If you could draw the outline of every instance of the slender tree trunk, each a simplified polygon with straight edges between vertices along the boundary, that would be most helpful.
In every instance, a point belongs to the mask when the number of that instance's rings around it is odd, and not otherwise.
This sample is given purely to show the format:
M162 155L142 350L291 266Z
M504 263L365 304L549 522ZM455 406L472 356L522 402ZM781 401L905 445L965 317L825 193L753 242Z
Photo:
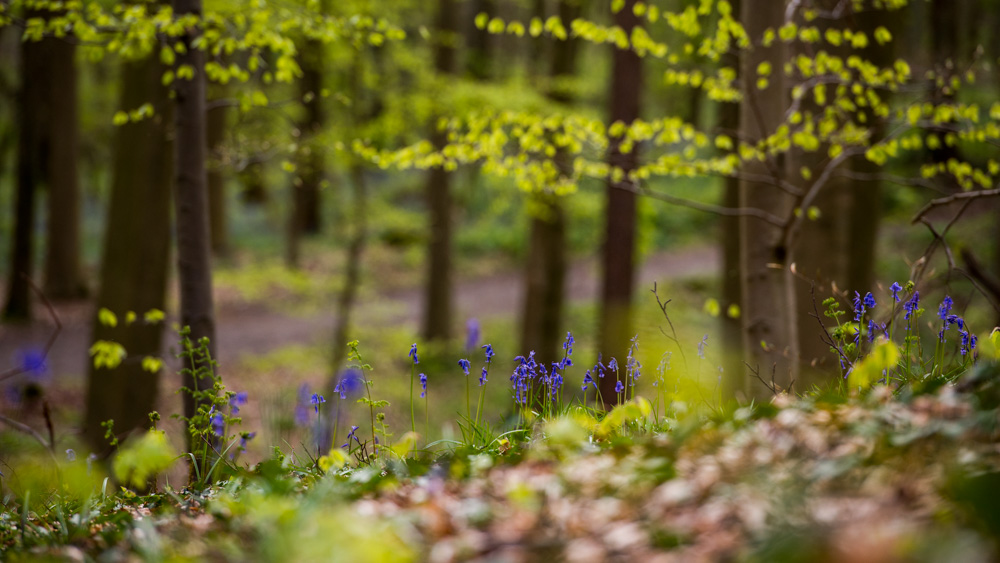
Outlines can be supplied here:
M123 125L117 129L108 220L104 238L97 306L117 313L122 324L110 328L94 319L93 340L115 340L127 350L128 358L114 370L89 368L84 435L93 449L97 452L109 446L99 423L113 418L118 433L148 426L147 414L155 409L160 372L153 373L143 370L141 363L145 356L160 357L164 323L124 322L125 312L134 311L140 316L152 309L164 310L169 264L170 238L170 203L172 176L171 147L167 137L172 115L171 103L160 81L165 68L151 60L124 64L121 81L120 107L133 108L150 102L156 111L153 118Z
M723 376L720 388L720 393L723 400L729 400L745 392L745 376L741 321L739 315L731 314L737 311L743 312L740 286L739 219L735 217L721 217L721 243L723 258L721 277L722 314L720 315L721 327L721 346L723 353ZM718 125L720 132L732 138L736 138L739 126L740 108L736 103L719 102L718 107ZM726 177L722 205L728 208L735 208L739 206L739 181L736 176ZM722 64L735 70L739 75L740 57L734 53L723 56ZM732 9L739 14L740 0L733 0Z
M436 167L429 170L426 188L426 194L430 223L430 237L428 250L423 335L426 340L445 340L450 336L452 320L452 217L451 172L442 167ZM455 0L438 0L437 43L435 47L435 70L442 76L453 74L455 67L455 50L453 46L458 37L457 6ZM446 134L437 129L435 118L431 140L436 148L441 149L446 145Z
M562 326L565 297L565 284L568 259L566 248L566 216L558 195L543 193L532 197L530 204L532 218L528 258L526 266L526 289L522 320L521 350L524 354L535 350L537 360L546 366L561 358L560 345L564 337ZM575 38L564 41L555 41L551 46L550 85L547 97L567 107L573 102L570 92L553 87L562 79L573 77L576 71L580 40ZM570 21L579 16L583 3L560 0L557 10L563 21ZM562 177L569 177L572 172L571 162L567 154L559 153L554 159Z
M794 313L794 294L788 269L789 249L782 247L780 229L753 217L741 217L740 224L744 348L751 366L758 370L760 377L786 390L797 377L798 355ZM783 123L786 106L782 69L786 51L781 41L776 41L766 48L759 43L765 29L781 27L784 23L784 2L742 2L741 19L744 27L754 44L752 50L744 51L742 63L743 104L740 109L740 130L743 138L749 142L769 136ZM740 206L766 210L778 216L787 216L791 206L789 196L768 183L740 181ZM760 175L781 175L783 162L772 162L773 168L755 162L745 164L745 171ZM755 80L758 64L768 60L774 69L767 88L759 90ZM763 398L770 396L770 391L756 379L751 379L747 387L750 397Z
M213 302L206 160L206 79L204 69L204 53L191 45L201 33L197 28L189 28L181 39L186 48L185 52L177 55L176 66L188 65L194 69L193 79L175 81L175 210L181 325L190 327L192 340L196 343L203 338L209 339L209 352L215 357L215 323ZM193 14L200 17L202 13L202 0L173 0L174 13L178 16ZM213 384L205 378L197 380L185 374L183 384L192 389L203 389ZM192 397L184 395L184 415L190 417L194 415L198 406Z
M45 265L45 293L51 299L74 299L84 297L87 292L80 265L80 193L78 169L79 151L78 133L79 127L77 91L77 75L74 44L65 38L47 38L42 41L47 52L50 89L47 93L48 121L47 141L48 147L46 170L48 193L47 249Z
M468 73L476 80L488 80L493 74L493 37L487 30L472 26L467 37L467 50L468 54L466 64ZM472 0L472 18L476 17L481 13L485 13L491 20L496 14L496 0Z
M229 251L227 212L227 203L225 190L226 178L224 159L223 155L228 113L228 108L222 104L207 110L206 123L206 142L209 153L209 159L207 173L210 220L211 246L213 254L218 257L225 257Z
M50 40L22 43L20 54L22 83L18 95L18 132L17 175L14 214L14 231L11 241L10 262L7 299L3 313L4 319L19 321L29 320L31 316L31 306L30 285L24 276L33 276L35 215L35 202L38 186L44 184L49 150L46 135L49 114L46 105L52 77L47 66ZM28 12L28 17L40 17L39 12Z
M930 0L930 20L932 60L938 78L930 84L931 94L931 103L938 105L956 103L956 93L949 85L952 76L961 74L961 70L957 68L959 61L958 44L958 0ZM945 163L953 159L961 159L956 145L945 144L946 128L942 127L933 131L941 142L939 147L929 149L930 160L936 163ZM951 176L939 175L937 178L944 189L955 190L961 189Z
M320 194L326 171L322 150L316 136L321 133L327 122L322 96L325 65L324 44L310 39L306 44L303 60L303 76L300 83L306 114L301 130L303 143L306 152L302 155L300 175L302 182L296 191L298 195L295 202L301 209L302 229L305 234L318 234L322 229Z
M626 152L621 149L621 138L612 138L608 164L622 172L622 179L608 178L605 234L602 258L602 288L599 323L601 350L605 360L615 357L623 366L632 330L631 303L634 286L636 223L636 198L629 175L639 165L638 146ZM642 59L633 51L614 48L610 100L610 121L630 124L640 117L641 92L643 80ZM635 0L626 0L622 9L614 15L615 23L628 35L641 24L634 12ZM601 383L601 393L606 403L611 404L615 401L615 379L606 376Z

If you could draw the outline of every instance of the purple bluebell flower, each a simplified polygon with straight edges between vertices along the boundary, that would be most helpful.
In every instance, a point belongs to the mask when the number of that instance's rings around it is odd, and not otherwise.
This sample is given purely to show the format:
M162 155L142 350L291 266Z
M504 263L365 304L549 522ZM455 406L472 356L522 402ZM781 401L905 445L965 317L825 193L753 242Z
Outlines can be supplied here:
M919 308L919 291L914 291L910 299L905 302L903 306L906 313L904 316L904 320L910 320L914 318L916 313Z
M479 379L479 385L482 386L486 384L488 380L487 378L488 374L488 369L484 366L481 371L481 375Z
M551 399L554 400L557 398L558 393L562 386L564 381L562 375L554 371L551 378Z
M358 368L352 367L343 371L341 378L335 387L334 392L339 394L341 399L355 398L360 395L364 387L364 379L361 372Z
M596 388L596 384L591 376L591 370L586 370L583 380L583 384L581 387L581 391L586 391L589 385L594 384Z
M462 369L465 375L468 376L470 372L470 362L466 359L459 359L458 364Z
M419 364L418 356L417 351L417 344L413 343L409 352L408 355L412 360L414 365Z
M240 407L247 404L248 400L248 393L244 391L237 393L230 398L230 406L233 417L234 416L238 415L240 411Z
M256 436L256 432L242 432L239 445L239 451L245 453L248 442Z
M216 436L220 437L224 437L225 423L224 416L219 412L215 412L211 417L211 424L213 432Z
M341 448L348 448L350 445L352 439L356 441L360 447L361 444L360 441L356 436L356 432L359 428L359 426L352 426L350 431L348 435L347 434L347 439L346 443L341 446Z
M563 347L567 355L572 355L573 351L573 345L575 342L571 332L567 332L567 336L565 341Z
M608 371L612 371L616 373L617 373L619 368L618 365L616 358L612 357L607 366L608 367Z
M316 393L312 393L310 400L310 404L314 406L315 413L317 414L319 413L320 405L326 402L325 398L321 395Z
M876 308L876 302L874 297L872 293L868 292L865 296L864 301L864 306L869 310Z
M705 334L702 339L698 346L698 355L700 359L705 359L705 348L707 344L708 334Z
M949 314L953 306L953 301L951 297L946 295L943 300L939 308L939 318L944 321L947 321L949 317Z
M889 287L894 302L898 303L900 300L899 294L902 288L897 282L893 282L893 284Z
M74 449L70 448L65 450L66 458L68 462L72 462L75 461L76 457L76 453Z
M422 389L420 396L422 398L426 398L427 384L427 376L423 373L419 374L419 379Z
M485 354L486 364L490 364L492 359L495 355L493 348L491 344L486 344L481 347L485 350Z
M21 350L17 353L17 362L20 368L31 380L36 381L42 380L49 372L45 352L41 349L32 347Z
M470 318L467 322L466 326L467 334L465 349L468 352L473 350L478 344L480 337L480 324L476 318Z
M620 380L616 382L615 392L621 394L624 390L624 386L623 384Z

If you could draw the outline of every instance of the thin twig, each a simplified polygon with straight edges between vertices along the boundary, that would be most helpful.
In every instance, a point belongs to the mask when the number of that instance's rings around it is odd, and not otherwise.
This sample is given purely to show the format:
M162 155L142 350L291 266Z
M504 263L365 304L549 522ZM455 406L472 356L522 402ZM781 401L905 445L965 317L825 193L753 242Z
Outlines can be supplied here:
M921 219L934 208L950 204L962 200L969 201L980 198L1000 196L1000 188L996 188L989 190L983 190L967 192L963 192L932 200L923 207L911 220L911 224L921 223Z
M26 280L32 290L36 293L48 310L56 326L46 343L42 351L42 362L46 360L50 350L62 329L62 324L51 303L30 277L22 273L22 277ZM4 372L0 372L0 382L18 375L27 371L26 366L20 365L8 370Z

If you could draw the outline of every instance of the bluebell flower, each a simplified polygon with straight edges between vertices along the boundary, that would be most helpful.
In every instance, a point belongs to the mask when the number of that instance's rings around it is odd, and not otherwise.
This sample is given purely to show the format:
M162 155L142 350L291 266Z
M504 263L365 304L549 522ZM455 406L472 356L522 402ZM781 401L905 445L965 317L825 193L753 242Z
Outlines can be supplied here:
M961 339L961 343L960 352L963 356L967 354L970 349L970 335L968 331L960 330Z
M491 344L486 344L482 347L485 351L485 359L487 364L491 363L492 359L495 355L493 348Z
M219 412L215 412L211 417L211 423L212 429L215 435L219 437L223 437L225 428L225 421L223 415Z
M427 384L427 376L423 373L419 374L419 378L422 389L420 396L422 398L426 398Z
M341 448L348 448L350 444L352 439L356 441L360 447L361 444L360 441L356 436L356 432L359 428L359 426L352 426L351 430L347 436L347 440L345 444L342 445Z
M245 392L239 392L234 395L230 398L230 404L232 415L234 416L238 415L240 411L240 407L248 403L248 393L244 391Z
M865 306L870 310L876 307L876 302L874 297L872 293L868 292L865 297L864 302Z
M76 457L76 453L74 449L70 448L65 450L66 458L68 462L72 462L75 461Z
M951 297L946 295L943 300L939 308L939 318L944 321L948 320L949 314L953 306L953 301Z
M314 406L315 413L318 414L319 412L320 405L326 402L325 398L321 394L313 393L310 399L310 404Z
M589 385L592 384L596 385L596 384L591 376L591 370L586 370L583 380L583 384L581 387L581 391L586 391Z
M470 318L467 322L466 326L467 334L465 349L468 352L473 350L478 344L480 337L480 324L476 318Z
M608 363L608 371L612 371L616 373L618 372L618 364L616 358L612 357L610 361Z
M36 381L44 378L48 373L48 367L44 350L32 347L18 351L18 364L21 370L31 379Z
M573 345L575 342L571 332L567 332L567 336L565 341L563 347L567 355L572 355L573 351Z
M470 362L466 359L459 359L458 364L462 369L465 375L468 376L470 372L469 373L470 367Z
M554 400L557 398L558 391L560 390L563 384L563 379L562 375L554 371L551 380L551 399Z
M357 368L352 367L345 369L338 383L334 388L334 392L339 394L341 399L355 398L360 395L364 387L364 379L361 371Z
M919 292L914 290L912 297L904 303L904 309L907 313L903 316L905 320L910 320L914 318L915 314L919 308Z
M484 366L481 371L481 375L479 379L479 385L481 386L485 385L488 380L487 379L488 373L488 369Z
M897 282L893 282L893 284L889 287L894 302L898 303L900 300L899 294L902 288Z
M707 344L708 334L705 334L701 341L698 345L698 355L700 359L705 359L705 348Z
M239 452L245 452L247 444L251 440L256 436L256 432L242 432L239 445Z
M408 354L412 360L415 365L419 363L417 352L417 343L413 343Z
M624 390L624 386L623 384L620 380L616 382L615 392L618 393L622 393Z

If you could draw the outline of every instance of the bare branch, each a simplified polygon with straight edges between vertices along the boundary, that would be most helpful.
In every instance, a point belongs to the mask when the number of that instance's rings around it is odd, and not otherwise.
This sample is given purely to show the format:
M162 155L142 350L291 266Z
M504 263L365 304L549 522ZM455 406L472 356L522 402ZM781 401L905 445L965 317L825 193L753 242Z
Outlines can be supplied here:
M955 202L965 200L967 201L982 198L1000 196L1000 188L996 188L989 190L982 190L958 193L933 200L924 206L911 220L911 224L915 224L921 221L926 214L938 207L948 205Z
M756 218L778 227L783 227L786 221L777 216L757 208L733 208L695 201L670 195L662 192L654 191L648 188L630 183L617 183L615 187L676 205L714 214L731 217L738 217L743 216Z

